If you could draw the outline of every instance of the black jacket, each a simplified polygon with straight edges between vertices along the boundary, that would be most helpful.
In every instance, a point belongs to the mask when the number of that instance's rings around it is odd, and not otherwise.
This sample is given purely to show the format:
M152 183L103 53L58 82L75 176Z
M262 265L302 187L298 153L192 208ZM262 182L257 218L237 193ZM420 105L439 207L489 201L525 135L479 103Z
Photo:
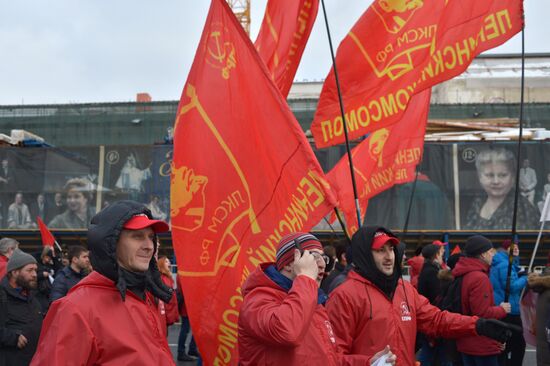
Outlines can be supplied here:
M331 289L331 284L335 278L343 272L345 268L345 266L338 262L336 262L334 268L326 278L324 278L321 284L321 288L324 292L328 294L330 287Z
M16 366L29 364L36 350L42 325L43 316L39 302L31 295L28 297L21 295L19 291L11 287L6 276L0 283L0 366ZM17 341L20 334L22 334L28 339L28 344L22 349L17 349Z
M38 283L37 290L34 297L38 300L41 305L42 311L45 315L49 307L52 287L49 276L44 276L44 272L46 272L55 278L56 275L59 271L63 267L60 260L55 256L53 264L43 264L39 252L37 256L36 255L38 265L37 272L37 279Z
M441 284L438 275L440 268L437 264L431 261L425 261L418 279L418 292L427 298L431 304L437 306L440 300L442 292Z
M51 292L50 301L51 302L63 297L68 293L70 289L76 285L80 280L85 277L85 273L78 273L73 270L70 266L66 266L57 274L53 283Z

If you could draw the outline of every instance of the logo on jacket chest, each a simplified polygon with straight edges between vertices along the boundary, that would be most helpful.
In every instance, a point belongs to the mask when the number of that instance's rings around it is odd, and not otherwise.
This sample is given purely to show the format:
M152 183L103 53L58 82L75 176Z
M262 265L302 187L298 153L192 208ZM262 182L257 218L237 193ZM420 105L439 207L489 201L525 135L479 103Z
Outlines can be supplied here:
M412 317L407 303L403 301L400 305L401 311L401 320L404 321L412 321Z
M336 344L336 340L335 337L330 321L327 320L324 322L327 329L328 335L331 342L331 343Z

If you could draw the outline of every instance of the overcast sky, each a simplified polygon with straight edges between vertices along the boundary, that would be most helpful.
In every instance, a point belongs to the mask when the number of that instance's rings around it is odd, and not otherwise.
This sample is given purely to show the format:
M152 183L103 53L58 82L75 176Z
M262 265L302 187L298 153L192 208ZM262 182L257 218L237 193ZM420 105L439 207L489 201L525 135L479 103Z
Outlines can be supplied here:
M154 100L178 100L187 77L202 30L210 2L206 0L164 0L156 1L134 0L95 1L73 0L3 0L0 12L0 105L134 101L137 92L148 92ZM324 79L331 65L327 38L320 9L319 14L296 77L298 81ZM526 52L550 52L549 30L547 17L550 12L550 0L525 0L526 24ZM372 1L366 0L325 0L334 43L338 43ZM264 14L266 0L252 0L252 40L256 35ZM519 53L521 49L520 36L518 35L505 44L489 53Z

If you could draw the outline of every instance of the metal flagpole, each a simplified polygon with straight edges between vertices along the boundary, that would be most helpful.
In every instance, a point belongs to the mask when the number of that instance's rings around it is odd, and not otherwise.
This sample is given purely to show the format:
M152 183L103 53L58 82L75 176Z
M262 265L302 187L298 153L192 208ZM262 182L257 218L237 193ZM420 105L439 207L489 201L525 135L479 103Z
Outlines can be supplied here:
M343 127L346 145L347 154L349 163L355 203L358 225L358 227L361 227L361 216L354 171L353 164L352 156L350 150L349 140L347 126L347 122L345 117L345 113L343 101L342 97L337 69L329 25L326 11L325 7L324 0L321 0L321 4L322 6L327 33L331 55L333 66L333 68L339 101L339 105L343 123Z
M532 268L540 242L542 236L542 232L550 210L550 194L548 194L546 198L541 217L541 224L536 242L529 264L528 271L528 273L531 272Z
M343 230L345 236L349 244L351 244L351 238L350 238L343 220L338 209L338 208L335 207L334 210L337 218Z
M412 207L412 203L414 198L417 182L418 176L419 174L417 169L416 171L415 180L414 180L409 202L406 219L405 220L404 227L401 236L401 241L404 241L404 239L408 230L408 225Z

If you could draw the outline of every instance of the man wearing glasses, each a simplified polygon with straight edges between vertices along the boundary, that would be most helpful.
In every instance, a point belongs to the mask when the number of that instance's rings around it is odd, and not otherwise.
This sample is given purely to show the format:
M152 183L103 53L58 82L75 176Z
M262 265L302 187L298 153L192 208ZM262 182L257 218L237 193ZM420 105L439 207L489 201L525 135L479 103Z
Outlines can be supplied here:
M323 305L327 298L319 287L329 258L323 254L323 249L319 240L309 233L296 233L284 237L278 244L275 263L264 263L251 273L242 287L243 302L239 318L239 362L242 366L263 364L284 365L368 365L371 358L361 355L344 355L338 350L333 329ZM374 356L373 361L384 354L390 364L395 364L395 356L387 349Z

